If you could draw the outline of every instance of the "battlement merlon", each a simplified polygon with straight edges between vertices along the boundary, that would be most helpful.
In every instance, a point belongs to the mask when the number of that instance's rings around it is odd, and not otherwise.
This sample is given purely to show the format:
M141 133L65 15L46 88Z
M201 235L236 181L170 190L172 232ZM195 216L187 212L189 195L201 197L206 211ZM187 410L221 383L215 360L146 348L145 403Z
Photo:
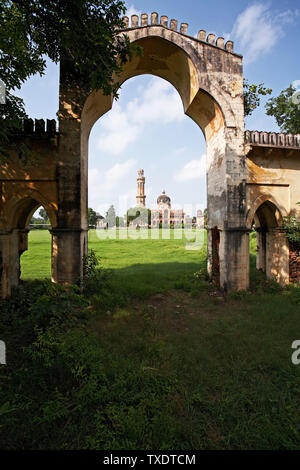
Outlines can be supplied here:
M251 131L247 130L245 133L245 142L252 146L259 146L277 148L284 148L295 149L300 150L300 134L281 133L261 131Z
M44 119L23 119L20 128L15 130L13 133L15 135L29 136L44 137L42 136L48 137L58 135L56 119L49 120L48 118L45 123Z
M239 56L242 56L234 52L234 45L233 41L229 40L225 43L224 38L219 36L217 39L214 33L206 34L206 30L199 30L197 37L189 36L188 33L188 23L180 23L179 31L178 28L179 22L175 19L168 20L168 16L162 15L159 21L159 16L157 12L152 12L149 19L148 14L144 13L139 17L138 15L132 15L131 18L124 16L123 19L124 28L118 32L148 27L162 27L186 36L196 41L204 42L208 44Z

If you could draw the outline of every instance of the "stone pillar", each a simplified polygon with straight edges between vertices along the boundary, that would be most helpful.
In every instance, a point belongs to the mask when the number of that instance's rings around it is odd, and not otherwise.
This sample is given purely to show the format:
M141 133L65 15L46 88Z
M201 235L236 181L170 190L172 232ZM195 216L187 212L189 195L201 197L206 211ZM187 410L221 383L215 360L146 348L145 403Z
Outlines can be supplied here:
M18 265L19 263L18 270L18 283L19 283L21 275L20 259L22 254L26 251L28 250L28 237L29 229L24 229L22 230L18 230L18 237L19 249L18 247L19 255L19 260Z
M12 287L18 287L20 280L20 257L22 253L28 249L28 229L21 230L19 229L14 229L9 232L2 232L0 235L0 268L1 290L1 297L5 298L10 296Z
M289 282L289 247L285 232L280 229L276 228L274 229L269 229L266 235L266 275L268 279L274 279L283 286Z
M208 261L208 265L207 269L208 269L209 278L218 286L220 286L220 258L219 254L220 246L220 233L217 227L207 230L207 245Z
M224 289L226 291L245 290L249 288L249 230L241 228L239 229L234 229L222 230L220 233L220 247L219 251L220 263L220 284Z
M57 282L63 284L73 284L78 283L83 273L83 256L87 254L87 235L88 231L87 222L86 193L85 195L86 185L82 185L82 177L80 165L60 162L57 167L58 189L58 226L51 229L52 237L52 269L51 276L53 282Z
M10 241L11 233L2 231L0 234L0 270L1 292L1 298L5 299L10 296L11 292L11 278L10 273L11 275L10 256Z
M11 234L10 239L10 265L11 287L16 287L19 285L20 275L20 254L19 250L20 240L20 234L18 229L14 229Z
M88 231L81 229L55 228L51 230L52 236L52 251L51 255L52 263L52 274L51 272L52 281L62 284L75 284L79 282L83 274L83 256L87 254L87 239Z

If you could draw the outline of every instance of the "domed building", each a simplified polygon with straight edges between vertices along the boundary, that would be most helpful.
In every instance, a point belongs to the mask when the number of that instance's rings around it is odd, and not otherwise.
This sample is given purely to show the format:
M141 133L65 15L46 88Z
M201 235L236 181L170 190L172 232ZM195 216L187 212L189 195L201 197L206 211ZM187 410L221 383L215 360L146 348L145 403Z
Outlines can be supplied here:
M157 209L151 210L151 224L154 229L160 226L166 227L175 226L181 226L184 222L184 218L185 214L184 214L183 210L172 210L171 205L171 200L169 196L167 196L165 190L163 190L161 195L157 199Z
M183 210L172 210L171 205L171 200L164 190L163 190L161 195L157 199L157 208L151 210L151 228L159 228L160 226L167 227L181 227L185 220L185 215ZM132 210L137 212L138 216L129 223L129 226L134 227L148 227L148 211L146 208L145 181L144 170L138 170L137 185L136 207L132 209Z

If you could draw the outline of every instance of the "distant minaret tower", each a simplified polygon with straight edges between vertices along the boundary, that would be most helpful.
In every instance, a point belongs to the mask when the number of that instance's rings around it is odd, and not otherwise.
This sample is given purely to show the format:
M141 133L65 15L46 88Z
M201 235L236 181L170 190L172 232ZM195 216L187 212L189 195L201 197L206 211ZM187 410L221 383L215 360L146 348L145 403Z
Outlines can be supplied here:
M141 169L139 171L138 169L137 186L137 197L136 195L137 202L137 206L140 207L145 207L145 202L146 198L145 193L145 180L144 171L145 170Z

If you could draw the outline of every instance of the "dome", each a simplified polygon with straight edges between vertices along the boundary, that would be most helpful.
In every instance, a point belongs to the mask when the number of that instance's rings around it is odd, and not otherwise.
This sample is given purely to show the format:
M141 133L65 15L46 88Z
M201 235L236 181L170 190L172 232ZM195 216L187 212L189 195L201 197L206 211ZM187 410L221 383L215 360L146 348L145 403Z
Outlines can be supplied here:
M159 196L157 200L157 204L170 204L171 202L171 201L170 197L166 195L165 190L163 190L161 195Z

